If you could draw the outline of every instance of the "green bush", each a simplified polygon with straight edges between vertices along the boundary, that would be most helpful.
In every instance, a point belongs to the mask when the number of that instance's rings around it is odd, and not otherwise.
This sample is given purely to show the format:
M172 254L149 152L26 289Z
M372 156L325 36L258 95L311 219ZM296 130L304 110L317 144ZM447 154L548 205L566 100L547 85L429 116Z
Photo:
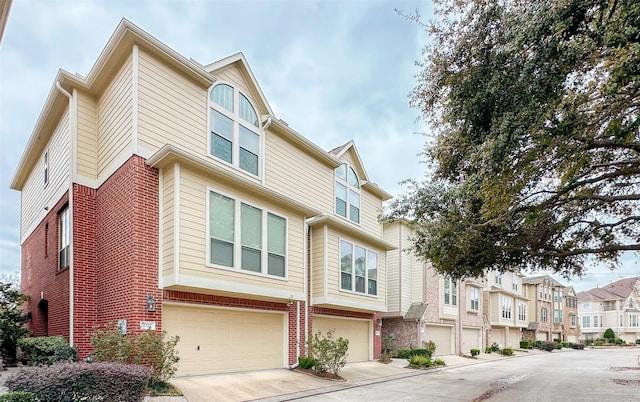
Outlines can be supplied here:
M499 351L500 354L504 356L509 356L513 355L513 348L507 347Z
M544 342L539 340L534 340L531 344L531 348L536 349L544 350Z
M640 339L636 339L636 343L635 341L636 345L640 345Z
M603 338L605 338L609 340L612 344L615 338L615 334L612 328L607 328L604 333L603 336Z
M409 358L409 367L415 368L430 367L433 365L433 364L430 358L423 355L414 355Z
M543 344L542 349L550 352L556 349L556 343L552 341L544 341Z
M34 394L29 392L23 392L19 391L17 392L11 392L6 394L0 395L0 402L38 402Z
M59 336L53 336L51 337L41 337L23 338L18 341L18 345L26 356L28 365L50 365L60 361L77 361L77 350L71 347L63 337Z
M500 349L498 344L494 342L490 347L491 351L494 352L499 352Z
M568 342L563 342L562 345L564 348L572 348L573 344L574 343Z
M473 356L474 357L479 355L480 353L480 349L472 349L470 350L471 356Z
M314 367L317 372L330 372L336 375L346 364L349 340L341 337L337 339L333 339L334 330L329 330L324 336L320 330L312 336L311 343L311 349L312 355L315 361Z
M623 339L619 338L615 337L613 343L617 345L621 345L625 344L625 341Z
M573 344L572 347L573 349L580 350L584 350L584 346L586 345L582 344Z
M315 362L312 356L299 356L298 359L299 366L304 369L312 369L315 363Z
M177 336L167 338L166 332L144 331L132 337L128 337L122 333L119 327L112 322L103 328L95 329L91 336L91 344L94 348L93 359L99 361L122 363L143 364L151 368L152 382L165 381L175 374L179 357L175 349L179 340Z
M404 359L408 359L412 356L418 355L420 356L424 356L430 358L431 358L433 351L432 351L428 349L399 349L397 352L397 357L400 358Z
M487 347L485 350L485 353L489 354L493 352L492 351L491 347Z
M520 348L523 349L530 349L532 341L527 339L528 340L521 340L520 343Z
M120 401L142 401L144 397L151 375L151 369L140 365L112 363L80 363L62 362L47 366L27 367L7 378L5 385L9 391L19 391L33 393L39 402L68 402L84 400L91 401L103 400Z
M596 346L603 346L604 344L604 342L600 340L597 340L593 342L593 345Z
M557 342L556 345L556 349L561 350L563 348L563 344L561 342Z
M434 365L441 366L445 366L446 364L444 360L440 358L436 358L433 362Z

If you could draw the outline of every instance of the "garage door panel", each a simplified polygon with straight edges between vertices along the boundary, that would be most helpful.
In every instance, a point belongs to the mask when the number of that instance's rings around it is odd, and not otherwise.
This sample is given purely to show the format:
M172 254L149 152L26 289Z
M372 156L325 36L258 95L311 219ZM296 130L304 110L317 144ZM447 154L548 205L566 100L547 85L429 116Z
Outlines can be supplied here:
M177 348L180 358L177 375L189 375L276 368L283 367L284 361L286 332L284 314L267 312L239 311L203 307L166 305L163 308L163 328L170 335L179 335L180 339Z
M347 362L367 361L369 360L371 337L368 320L346 319L318 316L314 316L312 322L313 330L313 334L317 333L320 329L324 335L329 330L334 329L334 339L341 337L349 340L348 354L347 358Z
M446 326L426 325L423 340L428 341L433 341L436 345L436 349L434 353L435 356L452 354L452 327Z
M466 354L470 354L470 349L478 349L482 350L481 337L481 330L478 328L462 328L462 341L461 352Z

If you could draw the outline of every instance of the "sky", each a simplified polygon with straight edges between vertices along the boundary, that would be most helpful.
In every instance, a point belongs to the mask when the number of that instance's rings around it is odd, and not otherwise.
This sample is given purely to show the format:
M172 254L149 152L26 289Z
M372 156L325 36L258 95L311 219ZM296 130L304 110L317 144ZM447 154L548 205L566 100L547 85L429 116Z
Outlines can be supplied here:
M0 274L13 274L20 269L20 194L8 187L59 68L86 76L123 16L182 55L205 65L241 51L245 56L276 116L326 151L354 139L370 179L392 194L399 195L405 190L399 183L408 178L425 179L426 167L420 157L428 130L420 120L418 111L409 107L409 94L415 85L416 65L429 38L424 29L398 15L393 9L411 13L417 10L425 21L433 15L430 1L281 1L176 1L162 0L148 1L14 0L0 49ZM581 291L625 277L640 276L640 267L635 254L626 254L614 273L603 267L591 268L586 277L560 281Z

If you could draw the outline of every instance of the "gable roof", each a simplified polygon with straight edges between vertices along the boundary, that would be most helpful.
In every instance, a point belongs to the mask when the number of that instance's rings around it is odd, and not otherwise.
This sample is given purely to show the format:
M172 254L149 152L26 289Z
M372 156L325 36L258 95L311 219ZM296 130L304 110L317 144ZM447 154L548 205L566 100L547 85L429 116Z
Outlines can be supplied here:
M629 297L634 290L640 288L640 277L632 277L613 282L601 288L597 287L584 292L580 292L578 295L579 299L590 300L610 300L625 299Z
M408 310L403 318L405 320L421 320L426 312L428 305L428 303L421 302L417 302L412 304Z
M542 276L528 277L523 277L522 279L522 283L525 284L541 284L546 281L551 282L553 286L558 287L566 287L558 281L556 280L552 277L548 275L540 275Z
M236 65L244 76L247 83L253 87L252 89L258 94L258 100L260 109L267 111L268 115L273 116L274 114L248 63L242 51L220 60L204 66L205 70L212 74L219 70L234 64Z

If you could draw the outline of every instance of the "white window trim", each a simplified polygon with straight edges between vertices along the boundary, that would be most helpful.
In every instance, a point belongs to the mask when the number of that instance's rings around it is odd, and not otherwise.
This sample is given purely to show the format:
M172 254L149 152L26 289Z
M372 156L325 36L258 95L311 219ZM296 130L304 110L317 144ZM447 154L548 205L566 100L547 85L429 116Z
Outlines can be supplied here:
M443 305L453 307L458 305L458 293L459 293L457 280L456 281L449 277L443 277ZM447 296L446 287L447 282L449 285L449 302L446 302L446 294ZM453 289L455 285L455 293Z
M288 281L289 267L289 221L288 217L248 201L239 196L230 194L213 187L207 186L207 190L205 195L206 215L206 231L205 244L206 248L205 265L212 268L277 280ZM210 199L211 193L216 193L234 200L234 240L233 251L234 267L230 267L222 265L211 263L210 258L211 254L210 213ZM261 272L250 271L241 269L241 247L242 249L240 223L241 205L244 204L260 209L262 212L262 239ZM285 221L285 275L282 277L268 274L268 234L267 221L269 213L284 219Z
M505 320L511 320L513 317L513 307L512 300L511 298L506 296L502 296L501 305L501 318ZM506 318L505 315L509 315Z
M380 272L380 259L381 253L361 245L361 244L345 238L339 237L338 242L338 288L340 292L347 293L360 296L364 296L379 299L380 288L379 286L380 282L378 273ZM342 286L341 276L342 272L341 261L341 253L340 248L343 241L352 245L352 257L356 246L364 249L367 256L369 252L375 253L377 256L378 265L376 269L377 274L376 281L376 294L369 294L368 291L369 270L367 268L365 258L365 286L366 292L359 292L355 291L355 268L354 258L352 258L352 290L343 289Z
M334 197L333 201L334 205L334 213L338 218L343 219L353 224L360 226L362 221L362 180L357 174L356 170L349 164L345 162L341 164L346 166L346 179L344 180L337 176L336 172L340 167L334 169ZM336 192L336 182L346 187L347 191L346 210L346 217L337 213L336 202L337 195ZM351 219L351 212L350 208L351 204L351 196L350 191L358 192L359 200L359 204L358 206L359 214L357 222ZM349 171L352 168L358 180L358 188L353 187L349 182Z
M207 148L206 153L208 157L235 170L251 179L261 179L264 185L264 177L265 161L264 163L265 145L264 132L257 107L248 95L229 82L223 81L216 81L216 83L209 88L207 100ZM233 121L232 163L223 160L212 153L211 109L215 110ZM239 164L240 148L240 136L239 125L241 124L251 131L255 132L259 138L258 173L257 175L240 168ZM233 89L233 102L234 112L231 112L211 100L211 93L214 87L221 84L228 85ZM242 93L254 109L257 115L259 127L255 127L252 123L248 122L240 117L239 112L239 94Z
M469 296L468 294L469 299L469 303L467 307L467 311L473 313L478 313L480 309L479 310L480 304L480 292L478 288L473 286L469 286ZM473 301L477 302L477 308L473 308ZM474 291L476 296L474 299Z

